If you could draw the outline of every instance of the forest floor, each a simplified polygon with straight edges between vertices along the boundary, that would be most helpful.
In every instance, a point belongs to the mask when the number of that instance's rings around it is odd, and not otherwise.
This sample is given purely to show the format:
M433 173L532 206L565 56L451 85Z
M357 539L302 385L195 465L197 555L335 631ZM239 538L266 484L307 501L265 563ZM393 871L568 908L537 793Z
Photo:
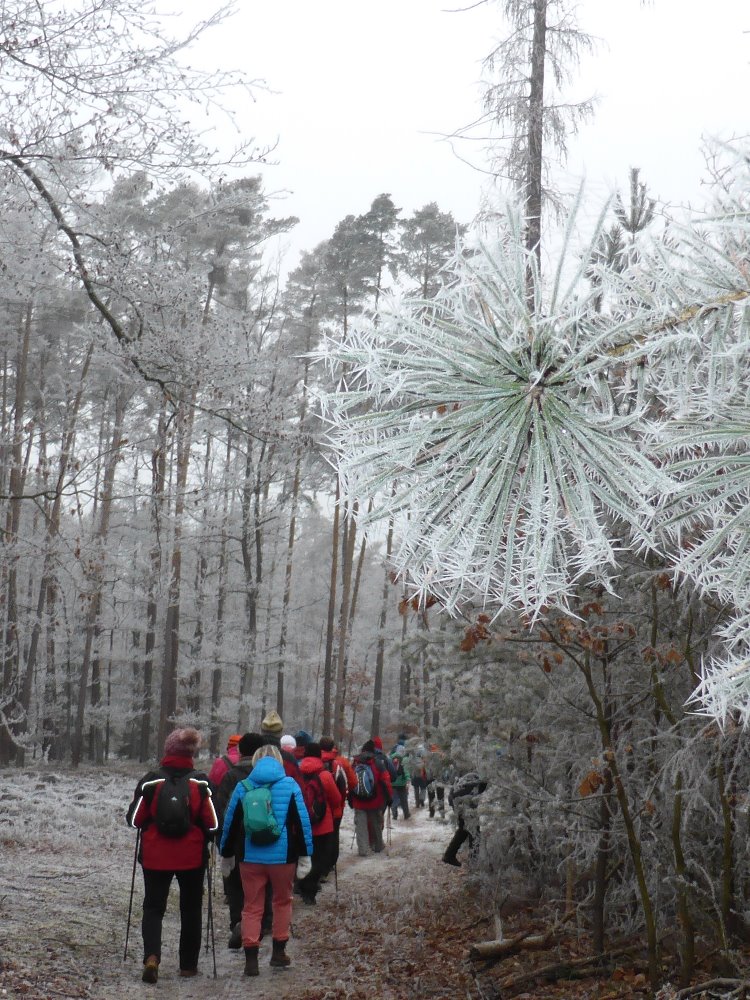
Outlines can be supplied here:
M331 878L312 907L296 900L290 946L291 968L280 972L269 969L270 941L261 944L261 975L252 981L243 976L243 952L227 950L228 914L220 890L213 895L216 972L214 979L212 950L202 952L200 976L188 981L177 975L178 910L175 884L165 919L162 962L157 986L142 984L140 928L141 878L137 870L127 958L123 958L133 864L134 836L122 819L140 771L136 768L66 772L29 767L21 771L3 771L0 786L0 998L108 1000L156 996L171 1000L236 1000L259 996L296 1000L497 1000L513 996L527 1000L600 1000L647 995L644 975L632 966L606 978L501 989L501 981L550 959L519 955L490 970L472 966L466 955L470 944L495 937L474 879L462 868L447 867L439 860L453 828L419 810L407 821L393 822L387 852L361 859L355 851L350 810L342 826L338 884ZM666 1000L676 995L669 988L659 995Z

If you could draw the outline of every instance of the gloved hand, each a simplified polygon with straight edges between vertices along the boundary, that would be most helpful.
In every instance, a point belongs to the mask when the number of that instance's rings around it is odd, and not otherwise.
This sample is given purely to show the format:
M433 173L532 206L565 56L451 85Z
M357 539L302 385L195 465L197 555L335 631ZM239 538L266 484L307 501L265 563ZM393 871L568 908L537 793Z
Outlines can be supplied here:
M224 878L228 878L235 866L235 857L233 856L228 858L222 857L221 862L221 873Z

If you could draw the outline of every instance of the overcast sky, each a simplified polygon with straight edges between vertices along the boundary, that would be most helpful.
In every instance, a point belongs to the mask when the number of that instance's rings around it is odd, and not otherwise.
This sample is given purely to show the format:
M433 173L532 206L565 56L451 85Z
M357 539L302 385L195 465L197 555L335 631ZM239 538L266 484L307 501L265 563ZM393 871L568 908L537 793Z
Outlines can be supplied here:
M252 77L264 77L270 89L238 109L241 130L265 143L278 140L274 165L264 169L266 190L290 192L274 211L302 219L290 240L292 260L328 236L344 215L363 213L379 193L388 191L406 215L432 200L462 221L470 221L478 208L485 176L462 161L443 136L477 117L481 104L481 59L504 32L499 3L493 0L457 14L449 9L470 5L467 0L262 0L239 0L239 13L204 41L200 58L220 58L224 66L241 66ZM750 5L747 0L584 0L578 3L580 27L603 40L596 54L580 69L572 96L578 99L596 94L599 100L593 121L572 144L566 174L571 187L584 175L591 197L604 197L615 186L626 187L629 166L639 166L654 195L672 204L701 201L701 135L749 134L750 52ZM196 16L205 15L206 0L182 0L183 9ZM457 145L457 153L485 167L476 147Z

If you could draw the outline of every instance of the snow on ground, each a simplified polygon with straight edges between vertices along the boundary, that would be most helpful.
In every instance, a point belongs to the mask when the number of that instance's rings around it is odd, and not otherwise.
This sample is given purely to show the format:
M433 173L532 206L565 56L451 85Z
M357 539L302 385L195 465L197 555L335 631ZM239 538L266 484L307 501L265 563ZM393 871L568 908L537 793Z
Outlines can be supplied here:
M184 981L177 975L178 897L174 883L165 920L160 978L156 986L141 983L141 874L137 867L127 958L123 956L136 834L124 824L124 813L143 767L135 765L106 770L57 771L52 767L5 770L0 781L0 997L52 1000L59 997L111 1000L157 996L165 1000L228 1000L270 996L299 1000L437 1000L477 996L464 959L467 944L476 939L480 910L466 892L465 872L443 865L439 858L452 832L451 826L428 818L426 809L393 823L387 852L361 859L356 854L351 810L347 810L342 829L337 893L333 876L312 907L295 900L289 970L280 972L269 969L270 941L261 944L261 976L252 980L242 976L244 954L227 950L228 914L219 886L213 897L217 978L213 977L212 951L203 951L199 978Z

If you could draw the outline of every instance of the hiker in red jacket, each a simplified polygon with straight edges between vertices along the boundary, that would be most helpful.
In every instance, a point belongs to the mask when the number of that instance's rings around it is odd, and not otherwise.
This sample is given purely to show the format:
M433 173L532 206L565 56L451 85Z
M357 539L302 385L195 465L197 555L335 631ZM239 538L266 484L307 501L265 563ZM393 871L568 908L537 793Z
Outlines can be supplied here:
M350 792L348 801L355 813L355 831L359 856L367 856L371 847L374 853L383 851L383 821L385 810L392 802L392 792L390 776L385 766L375 754L375 745L372 739L364 743L360 752L352 761L356 782L354 789Z
M336 866L340 850L340 827L348 794L352 791L356 783L356 776L349 760L340 753L331 737L324 736L320 738L321 756L324 768L332 774L342 797L341 807L334 816L334 841L329 863L324 875L328 875Z
M200 734L193 728L176 729L167 736L159 770L147 773L139 782L127 814L128 823L142 831L139 854L144 880L144 896L142 926L144 957L143 982L156 983L161 956L162 923L172 879L177 878L180 898L180 930L179 957L180 977L196 976L200 950L203 885L208 856L207 843L218 826L207 775L195 770L193 758L200 744Z
M238 745L242 734L233 734L228 737L226 752L214 760L208 774L208 778L214 794L219 787L225 775L230 768L238 762L240 756Z
M331 869L331 859L335 844L334 819L343 809L343 799L333 776L323 765L321 746L314 742L308 742L304 756L299 763L303 778L303 792L312 825L313 847L310 871L297 884L297 890L306 904L314 905L316 895L319 890L321 877Z

